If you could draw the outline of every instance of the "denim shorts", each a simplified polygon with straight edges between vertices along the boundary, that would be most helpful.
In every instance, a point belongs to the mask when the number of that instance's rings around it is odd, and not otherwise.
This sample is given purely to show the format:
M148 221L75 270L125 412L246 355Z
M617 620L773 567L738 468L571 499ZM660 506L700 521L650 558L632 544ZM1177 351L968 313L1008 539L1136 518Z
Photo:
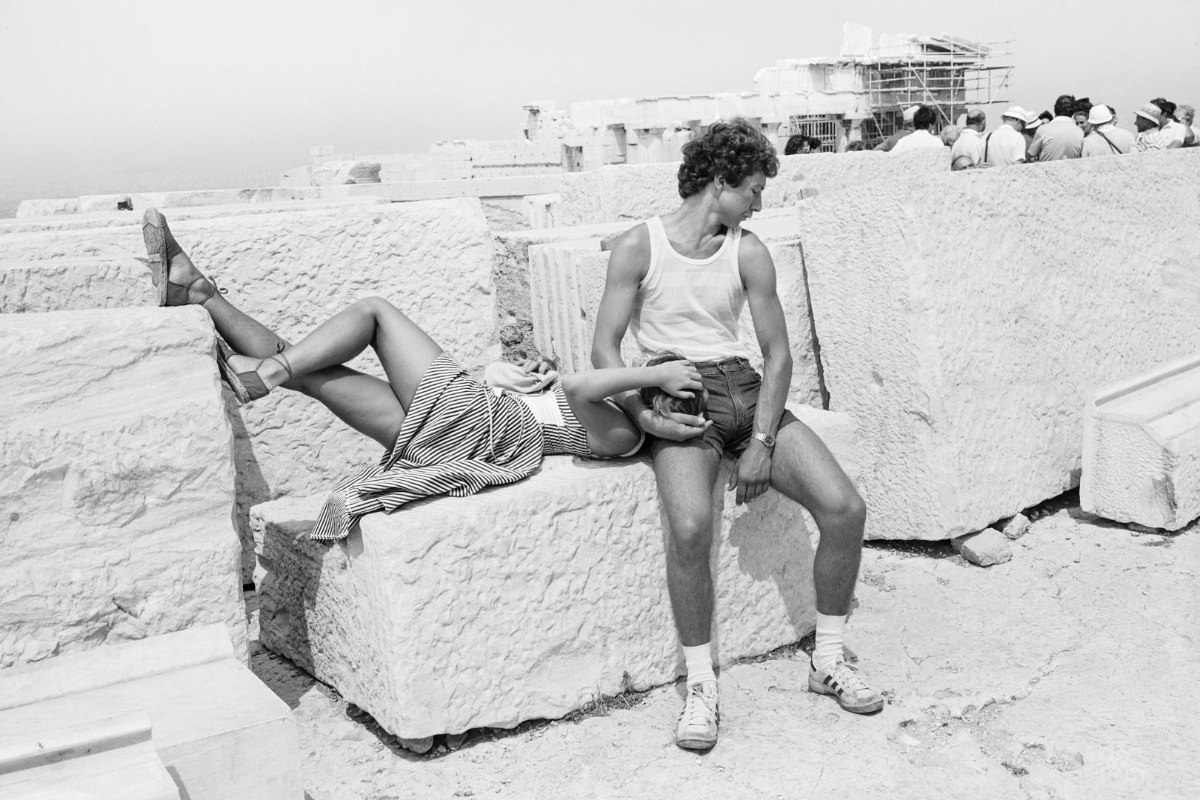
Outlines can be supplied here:
M761 377L745 358L733 357L719 361L692 362L700 373L708 396L705 417L713 423L697 441L713 448L718 454L739 455L745 448L753 432L759 391L762 381ZM777 431L798 420L792 413L784 408ZM661 447L677 443L655 438L652 452L657 453Z

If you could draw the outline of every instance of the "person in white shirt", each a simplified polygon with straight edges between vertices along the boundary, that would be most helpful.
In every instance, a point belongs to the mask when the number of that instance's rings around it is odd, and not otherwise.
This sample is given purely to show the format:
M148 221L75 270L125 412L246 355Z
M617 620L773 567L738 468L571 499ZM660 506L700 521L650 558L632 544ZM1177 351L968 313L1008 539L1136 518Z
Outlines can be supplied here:
M981 109L973 109L967 113L965 123L958 139L951 150L951 169L955 171L982 166L984 151L983 131L986 127L986 113Z
M1090 157L1117 154L1129 154L1134 148L1134 138L1133 133L1115 126L1112 110L1107 105L1095 105L1090 109L1088 117L1089 134L1085 137L1080 157Z
M1026 123L1030 118L1029 113L1021 106L1012 106L1002 114L1000 127L986 136L984 140L984 164L988 166L1002 166L1026 162L1026 144L1022 132Z
M1160 129L1166 142L1166 149L1175 149L1184 146L1188 140L1190 128L1177 121L1176 114L1177 108L1176 104L1164 98L1157 98L1151 101L1162 110L1162 124Z
M936 112L932 107L925 105L920 105L914 115L913 124L914 129L912 133L899 140L893 147L890 152L895 153L907 152L920 149L944 149L945 145L940 138L932 133L932 129L936 122L937 117Z
M1170 139L1161 129L1163 124L1163 116L1161 108L1153 103L1147 103L1137 110L1135 117L1135 124L1137 131L1135 142L1136 151L1145 152L1169 149Z

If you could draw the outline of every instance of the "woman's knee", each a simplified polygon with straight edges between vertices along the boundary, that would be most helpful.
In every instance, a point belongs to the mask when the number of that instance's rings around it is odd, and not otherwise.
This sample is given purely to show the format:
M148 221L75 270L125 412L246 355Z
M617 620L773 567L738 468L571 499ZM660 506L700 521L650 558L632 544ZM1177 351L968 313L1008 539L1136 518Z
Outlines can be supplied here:
M392 308L391 303L386 299L380 296L370 295L357 299L352 307L377 317L381 311Z

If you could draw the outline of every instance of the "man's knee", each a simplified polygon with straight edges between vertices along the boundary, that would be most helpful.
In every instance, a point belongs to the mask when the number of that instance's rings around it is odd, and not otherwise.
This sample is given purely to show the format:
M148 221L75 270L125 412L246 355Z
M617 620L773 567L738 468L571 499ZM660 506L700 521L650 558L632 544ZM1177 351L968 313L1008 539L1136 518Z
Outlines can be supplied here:
M809 509L814 517L822 527L828 525L836 528L861 531L865 525L867 511L865 503L853 485L847 482L823 501L818 508Z
M706 562L709 556L712 540L712 517L706 508L703 512L691 513L671 521L668 532L669 544L674 555L684 561L702 560Z

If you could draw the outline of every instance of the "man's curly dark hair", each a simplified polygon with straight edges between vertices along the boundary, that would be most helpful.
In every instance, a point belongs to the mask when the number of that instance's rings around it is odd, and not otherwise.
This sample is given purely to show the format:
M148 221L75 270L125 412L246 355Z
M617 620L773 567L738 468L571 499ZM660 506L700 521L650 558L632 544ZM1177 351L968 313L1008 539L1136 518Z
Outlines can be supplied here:
M682 149L683 161L678 172L678 184L680 196L686 198L700 192L710 181L722 176L730 186L738 186L747 178L760 171L768 178L776 177L779 163L775 147L759 129L742 117L714 123L705 135L684 145Z

